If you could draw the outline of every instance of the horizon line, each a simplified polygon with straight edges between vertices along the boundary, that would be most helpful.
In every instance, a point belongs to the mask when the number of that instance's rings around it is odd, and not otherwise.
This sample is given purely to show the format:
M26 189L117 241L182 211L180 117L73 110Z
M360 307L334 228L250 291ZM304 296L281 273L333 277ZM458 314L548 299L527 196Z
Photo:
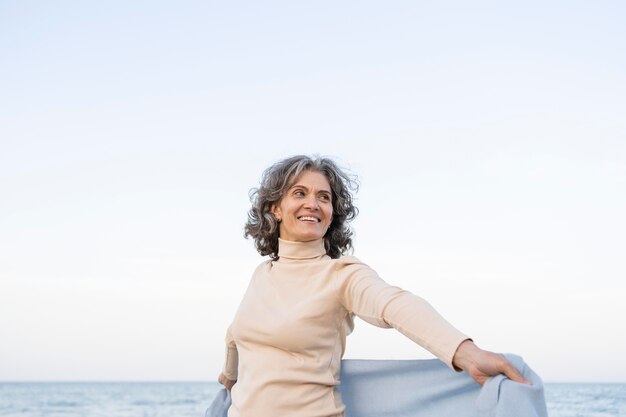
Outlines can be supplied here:
M145 383L156 383L154 384L163 383L204 383L221 385L217 381L197 380L0 380L0 384L5 384L12 383L16 384L25 383L69 383L73 384L90 383L134 383L138 384ZM626 384L626 381L543 381L544 384L585 384L622 385Z

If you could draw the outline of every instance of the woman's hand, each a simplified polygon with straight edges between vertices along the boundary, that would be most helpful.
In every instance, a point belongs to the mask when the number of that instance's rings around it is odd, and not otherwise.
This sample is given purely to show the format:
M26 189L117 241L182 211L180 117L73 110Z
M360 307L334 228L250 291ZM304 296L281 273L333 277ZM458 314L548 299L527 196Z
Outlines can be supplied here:
M469 373L472 378L482 386L489 377L502 374L514 381L528 384L529 382L524 379L516 368L502 355L480 349L469 338L460 344L453 358L453 365Z
M218 378L218 382L223 385L229 391L231 390L234 385L237 381L235 379L234 381L229 379L222 373L223 374L220 374Z

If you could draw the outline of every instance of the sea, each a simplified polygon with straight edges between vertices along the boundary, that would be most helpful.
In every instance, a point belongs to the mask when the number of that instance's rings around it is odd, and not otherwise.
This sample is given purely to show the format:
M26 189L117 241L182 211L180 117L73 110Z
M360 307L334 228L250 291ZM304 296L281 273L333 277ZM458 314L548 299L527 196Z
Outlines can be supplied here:
M206 409L221 386L216 383L184 382L0 382L0 417L7 417L203 417ZM545 390L548 412L550 417L626 417L626 384L546 383Z

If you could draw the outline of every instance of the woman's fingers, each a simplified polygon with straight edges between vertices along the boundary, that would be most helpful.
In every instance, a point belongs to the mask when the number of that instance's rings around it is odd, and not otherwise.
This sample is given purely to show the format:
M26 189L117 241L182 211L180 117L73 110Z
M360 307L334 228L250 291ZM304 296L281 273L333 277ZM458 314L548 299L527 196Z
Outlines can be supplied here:
M481 385L490 377L502 374L513 381L521 383L530 384L504 355L483 350L477 347L472 341L468 339L461 343L457 349L453 359L453 365L468 372L473 379Z
M504 361L501 367L501 373L513 381L526 384L529 384L529 381L525 380L518 370L514 367L510 361L509 361L503 356Z

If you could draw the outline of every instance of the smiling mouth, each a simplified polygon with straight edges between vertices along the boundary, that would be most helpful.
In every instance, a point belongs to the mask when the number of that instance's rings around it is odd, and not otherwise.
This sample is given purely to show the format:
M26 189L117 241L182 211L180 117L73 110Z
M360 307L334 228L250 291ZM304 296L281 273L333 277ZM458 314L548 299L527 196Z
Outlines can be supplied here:
M320 219L314 217L308 216L301 216L297 218L299 219L298 220L305 222L314 223L319 223L320 221Z

